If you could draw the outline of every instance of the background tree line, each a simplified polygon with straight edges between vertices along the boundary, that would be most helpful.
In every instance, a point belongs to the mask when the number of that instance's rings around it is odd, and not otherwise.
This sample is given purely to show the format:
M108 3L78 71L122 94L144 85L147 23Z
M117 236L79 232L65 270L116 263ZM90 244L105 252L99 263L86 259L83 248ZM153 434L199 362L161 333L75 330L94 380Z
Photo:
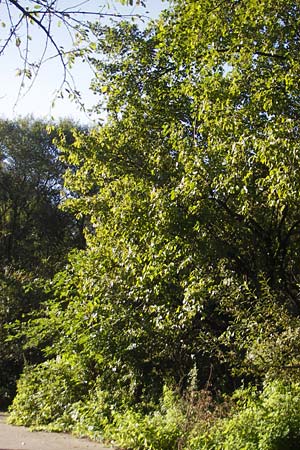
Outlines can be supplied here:
M10 401L14 393L16 380L26 360L32 362L42 359L38 352L24 352L20 345L5 342L8 334L5 325L24 318L26 314L38 309L44 296L41 282L33 286L35 280L51 279L54 274L65 265L68 251L73 248L83 246L83 239L80 223L70 214L58 209L63 197L63 176L66 166L58 159L59 151L54 141L58 134L58 126L50 132L46 131L49 124L29 118L14 121L0 120L0 221L1 286L1 359L1 401L2 407ZM67 122L59 125L69 139L73 139L71 133L72 124Z
M177 2L154 23L142 31L127 21L113 27L89 25L97 39L97 55L89 58L97 74L91 89L101 97L96 110L106 111L107 119L103 125L89 131L73 130L72 138L68 140L60 130L61 163L64 167L64 189L67 194L62 207L74 220L84 220L85 247L71 252L66 266L57 268L50 277L34 317L10 330L22 341L27 352L38 351L44 360L23 372L12 408L11 420L16 423L51 429L68 430L100 439L104 437L126 448L147 449L266 449L298 448L300 423L299 350L299 114L299 4L294 1L227 1L221 2L187 0Z

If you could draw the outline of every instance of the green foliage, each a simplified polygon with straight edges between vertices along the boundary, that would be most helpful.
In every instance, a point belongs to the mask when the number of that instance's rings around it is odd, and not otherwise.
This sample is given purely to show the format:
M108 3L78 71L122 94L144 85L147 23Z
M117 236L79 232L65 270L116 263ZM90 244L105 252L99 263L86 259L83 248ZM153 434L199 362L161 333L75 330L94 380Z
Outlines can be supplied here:
M65 167L59 160L59 151L54 141L58 133L57 128L53 127L51 132L47 131L47 123L29 118L15 121L0 120L0 251L1 255L0 270L0 393L1 408L5 408L15 393L15 383L25 362L34 363L42 359L38 348L23 349L24 338L13 341L7 341L11 332L13 335L21 323L28 320L28 315L33 311L39 309L47 295L44 291L45 280L51 277L65 263L69 249L80 244L81 236L80 228L74 218L68 213L63 212L58 208L61 202L62 178ZM62 122L59 127L64 130L66 138L70 142L71 123Z
M69 410L67 415L65 414L60 420L61 426L63 429L70 428L74 434L81 437L86 436L97 441L103 441L103 439L109 439L106 430L109 423L111 422L115 408L113 400L109 392L101 390L96 381L93 388L89 390L88 396L85 397L72 405ZM51 425L51 429L56 426Z
M266 2L248 5L227 3L223 10L217 3L211 11L211 2L178 2L158 23L143 31L127 23L112 28L95 25L92 30L99 36L97 48L102 57L91 60L98 72L92 88L97 93L105 93L106 124L87 135L76 134L74 146L64 146L64 161L73 169L66 172L65 185L78 194L65 204L78 216L88 216L90 223L86 229L87 251L72 261L68 279L76 277L77 290L64 313L64 326L77 332L63 331L70 341L60 343L61 347L72 345L96 359L99 353L108 367L116 369L125 388L131 378L136 400L142 400L145 394L158 398L163 383L171 379L183 390L190 370L196 361L199 386L204 386L211 373L213 386L230 391L244 376L236 368L251 368L245 376L260 378L274 366L297 361L297 349L291 340L294 357L262 362L258 348L275 333L279 338L290 325L293 330L298 328L299 235L296 231L299 220L297 163L297 120L293 112L293 103L298 94L298 76L290 81L290 96L277 96L276 103L272 99L273 85L282 93L281 81L291 75L277 37L291 41L285 49L291 59L295 51L293 38L285 25L292 15L297 19L298 9L293 9L293 3L279 2L275 10ZM91 333L83 327L82 317L87 317L92 327ZM248 27L250 16L254 27ZM159 390L150 393L155 385Z
M211 450L235 450L246 449L277 450L298 448L300 424L300 388L298 383L288 383L278 380L270 383L266 383L261 393L255 388L236 391L233 397L236 406L229 409L227 403L214 403L208 394L192 391L190 396L183 399L165 387L161 403L151 412L146 413L136 409L115 409L108 392L101 391L94 385L90 385L88 395L86 381L87 373L82 370L82 365L78 359L74 358L73 362L60 360L48 362L33 370L26 370L19 383L20 394L15 400L10 418L11 423L22 425L28 425L35 429L60 430L68 430L80 436L88 436L96 440L107 440L119 446L141 450L167 450L180 448L188 450L206 449Z
M148 414L128 409L123 412L115 412L112 417L112 423L105 428L105 436L118 445L125 448L134 448L140 450L165 450L178 449L177 444L181 434L183 418L179 406L178 400L170 390L164 388L164 393L160 407L152 413Z
M25 425L37 428L44 428L49 424L54 424L56 430L65 428L69 425L65 419L69 420L69 412L73 404L80 400L86 393L88 389L87 382L87 371L82 365L80 360L75 356L69 359L56 357L58 358L46 361L35 367L30 366L26 367L18 383L18 389L19 395L14 399L12 412L10 416L10 421L15 424L20 425Z
M238 450L242 449L251 450L280 450L284 449L295 450L299 448L300 431L300 387L298 383L287 384L278 380L266 385L261 393L251 389L237 392L234 397L239 397L239 409L231 418L223 419L215 426L210 429L208 433L197 437L191 440L188 448L192 450L222 450Z
M86 247L71 254L66 267L55 275L47 287L50 299L21 332L28 349L38 346L51 361L34 369L58 392L61 386L66 394L52 396L47 387L35 385L29 374L22 380L12 411L26 410L31 424L38 426L30 412L34 406L44 419L40 426L65 426L83 433L107 436L127 447L157 449L184 447L194 449L250 449L273 450L297 446L299 423L299 344L300 224L299 183L299 39L300 10L297 2L260 0L219 2L186 0L173 2L173 8L143 31L126 22L112 28L93 24L92 31L97 35L97 48L91 60L97 74L92 87L102 100L96 109L107 111L105 124L89 131L74 130L72 139L61 141L62 160L68 168L64 174L65 208L84 222ZM218 406L200 396L199 403L189 390L192 369L194 392L211 389L214 400L221 393L232 393L241 385L260 385L269 380L262 392L244 393L246 400L228 414L225 401ZM76 391L77 381L70 373L75 354L87 389ZM163 406L164 386L174 386L180 397ZM21 407L28 398L43 399L27 409ZM212 417L202 413L205 404Z
M24 293L22 292L22 288L18 282L18 277L21 278L22 274L18 273L7 273L0 278L0 341L2 344L0 348L0 388L1 408L5 408L10 401L15 392L15 384L17 375L20 371L22 366L22 356L16 347L6 342L8 333L4 326L10 321L12 321L18 318L19 312L22 308L21 304L24 299Z
M59 151L55 142L57 135L57 127L52 127L52 131L48 132L48 123L27 118L17 121L1 120L0 125L0 208L1 213L0 228L0 247L3 257L1 266L8 265L30 271L35 271L36 275L48 277L54 274L66 257L65 252L77 244L78 234L75 221L70 215L59 210L58 206L61 202L63 185L62 179L65 167L59 159ZM66 136L72 125L66 122L61 124L61 128L65 130Z
M46 297L43 287L36 282L34 273L29 273L27 271L5 266L0 273L0 379L0 403L2 409L6 408L11 402L15 394L16 381L22 370L24 363L29 362L34 363L41 360L41 355L38 349L33 347L29 349L23 348L24 341L23 336L12 340L11 335L15 335L15 329L19 329L26 316L40 307L40 305ZM29 291L28 287L29 285L33 286Z

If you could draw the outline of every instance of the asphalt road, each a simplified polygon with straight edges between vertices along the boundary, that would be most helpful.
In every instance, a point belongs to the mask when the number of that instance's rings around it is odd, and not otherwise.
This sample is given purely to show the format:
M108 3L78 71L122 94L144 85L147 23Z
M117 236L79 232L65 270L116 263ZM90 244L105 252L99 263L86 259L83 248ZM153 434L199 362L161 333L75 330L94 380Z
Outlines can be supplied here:
M30 432L27 428L14 426L7 424L6 421L7 415L3 413L0 413L0 450L111 450L113 449L97 443L92 442L86 439L78 439L68 434L40 432Z

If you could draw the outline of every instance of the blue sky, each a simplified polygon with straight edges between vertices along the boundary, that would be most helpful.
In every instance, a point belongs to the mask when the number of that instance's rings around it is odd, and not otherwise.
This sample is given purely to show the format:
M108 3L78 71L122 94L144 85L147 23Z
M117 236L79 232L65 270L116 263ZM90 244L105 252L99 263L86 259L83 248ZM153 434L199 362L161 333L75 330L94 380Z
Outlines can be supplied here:
M37 78L26 95L26 89L22 90L21 95L18 100L18 95L21 79L17 75L17 69L23 65L18 55L18 49L13 42L8 48L4 55L0 57L1 68L0 73L0 116L3 118L13 118L26 115L31 114L37 118L43 117L49 119L52 117L56 119L67 117L86 123L90 122L88 116L73 102L66 98L56 100L54 106L51 105L55 97L55 92L59 89L61 81L63 77L62 67L57 58L51 60L43 65ZM81 93L83 101L87 106L91 106L95 102L95 97L89 90L89 86L92 75L92 73L87 64L77 62L71 72L76 86ZM145 14L145 8L139 7L123 7L117 2L110 0L111 6L109 12L122 13L128 14L132 13ZM33 29L32 33L31 50L32 58L35 59L40 53L42 49L42 35ZM162 8L166 7L166 3L159 0L148 0L146 12L148 10L151 17L156 17ZM54 29L56 34L64 44L66 49L70 44L66 32L61 28ZM99 2L95 0L89 0L80 8L90 10L98 8ZM72 5L79 4L74 0L59 0ZM2 19L4 13L0 6L0 18ZM0 32L0 38L3 38L5 29ZM53 55L53 50L49 50L48 56ZM103 0L102 4L107 2Z

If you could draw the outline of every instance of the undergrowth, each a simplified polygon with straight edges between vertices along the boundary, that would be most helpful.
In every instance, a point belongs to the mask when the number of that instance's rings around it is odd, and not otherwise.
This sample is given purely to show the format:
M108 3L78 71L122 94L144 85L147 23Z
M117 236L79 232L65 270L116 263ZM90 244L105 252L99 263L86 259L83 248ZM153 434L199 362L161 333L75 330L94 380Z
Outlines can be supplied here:
M190 390L182 396L165 386L160 403L147 412L141 406L117 405L112 401L109 393L100 389L96 382L88 387L84 381L84 371L75 359L72 363L63 360L51 361L25 371L19 382L18 393L11 408L10 422L15 424L29 426L34 429L44 429L52 431L69 431L78 436L86 436L98 441L106 441L125 449L145 450L300 450L300 383L287 383L277 380L266 383L262 391L252 388L236 391L230 400L219 399L217 402L208 391L198 391Z

